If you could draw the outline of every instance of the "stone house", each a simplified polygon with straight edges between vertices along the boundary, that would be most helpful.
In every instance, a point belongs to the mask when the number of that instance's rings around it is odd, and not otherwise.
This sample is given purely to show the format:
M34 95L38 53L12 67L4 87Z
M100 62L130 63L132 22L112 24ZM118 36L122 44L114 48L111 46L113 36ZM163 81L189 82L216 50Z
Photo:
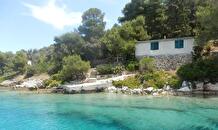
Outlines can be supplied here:
M180 66L184 64L188 63L192 61L192 52L194 44L194 38L190 37L183 37L185 38L181 38L163 39L156 40L142 41L138 41L136 44L136 46L135 55L137 59L140 59L144 57L151 57L155 59L155 61L157 68L167 70L174 70L178 68Z

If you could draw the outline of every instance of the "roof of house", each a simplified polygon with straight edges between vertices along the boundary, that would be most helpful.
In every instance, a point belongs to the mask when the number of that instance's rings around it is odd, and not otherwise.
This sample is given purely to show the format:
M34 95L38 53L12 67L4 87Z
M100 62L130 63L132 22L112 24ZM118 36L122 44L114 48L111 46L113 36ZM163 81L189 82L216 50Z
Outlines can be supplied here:
M144 43L148 43L158 41L159 42L168 41L172 41L180 39L186 40L184 39L195 39L192 37L179 37L181 38L176 38L162 39L151 40L145 41L137 41L137 44Z

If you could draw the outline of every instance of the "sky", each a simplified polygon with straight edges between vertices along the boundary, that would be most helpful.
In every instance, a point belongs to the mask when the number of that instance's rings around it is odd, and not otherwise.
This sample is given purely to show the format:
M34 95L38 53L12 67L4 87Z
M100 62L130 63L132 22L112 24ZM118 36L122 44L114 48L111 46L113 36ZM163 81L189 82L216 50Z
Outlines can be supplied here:
M0 0L0 51L5 52L10 51L15 52L22 49L28 50L29 49L39 49L50 45L54 43L53 39L55 36L59 36L64 33L72 31L76 28L81 24L81 17L82 13L90 8L98 8L102 10L105 14L105 20L107 23L106 28L108 29L112 27L116 23L119 16L123 16L121 12L124 7L130 0Z

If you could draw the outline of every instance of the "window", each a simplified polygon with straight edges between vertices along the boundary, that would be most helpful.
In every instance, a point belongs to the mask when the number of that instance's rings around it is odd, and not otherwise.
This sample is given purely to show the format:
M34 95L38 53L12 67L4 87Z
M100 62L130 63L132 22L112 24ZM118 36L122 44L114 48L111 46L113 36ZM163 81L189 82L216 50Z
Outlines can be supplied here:
M179 48L177 49L181 48L184 48L184 40L175 40L175 48Z
M151 42L151 50L159 50L159 42Z

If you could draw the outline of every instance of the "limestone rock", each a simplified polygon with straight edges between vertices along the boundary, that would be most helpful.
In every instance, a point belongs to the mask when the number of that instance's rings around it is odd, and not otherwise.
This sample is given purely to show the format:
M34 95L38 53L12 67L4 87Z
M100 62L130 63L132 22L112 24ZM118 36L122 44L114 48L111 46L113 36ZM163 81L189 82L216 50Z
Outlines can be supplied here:
M155 96L159 96L159 94L158 93L154 93L151 95Z
M121 93L122 92L122 88L117 88L116 91L116 93Z
M189 87L189 85L187 81L183 81L182 86L182 88Z
M218 91L218 83L214 84L211 83L207 84L207 86L206 90L211 91Z
M157 89L158 94L159 93L163 92L163 89Z
M199 83L195 83L196 87L196 90L201 91L205 90L204 89L204 83L202 82L197 82Z
M124 88L123 86L121 91L123 92L121 93L125 93L129 91L129 88L124 86Z
M132 91L131 89L131 94L135 94L140 95L138 94L143 94L143 93L142 89L133 89Z
M32 89L36 88L40 88L43 87L43 81L41 80L32 79L34 80L29 80L22 83L21 86Z
M90 86L85 86L83 87L82 85L81 90L81 92L87 92L96 91L98 89L96 87Z
M3 81L0 85L0 86L9 87L15 86L17 83L17 81L15 80L7 80Z
M117 88L113 86L112 87L108 87L108 91L111 93L118 91L117 90Z
M161 91L161 95L167 95L169 93L167 91L163 91L162 93Z
M26 86L22 85L15 85L16 88L24 88Z
M188 92L192 91L192 86L190 82L185 81L184 80L180 89L178 89L178 91L183 92Z
M155 90L154 89L153 87L148 87L150 88L146 88L145 91L149 93L150 93Z
M128 89L128 87L124 86L123 88L122 86L122 91L127 91Z
M95 78L88 78L83 82L88 83L93 83L97 81L97 79Z
M172 89L168 84L166 87L165 85L163 89L166 91L171 91Z
M69 93L73 94L80 93L82 91L81 87L74 87L73 89L72 87L70 91L66 91Z
M184 87L177 90L180 92L191 92L191 89L188 87Z

